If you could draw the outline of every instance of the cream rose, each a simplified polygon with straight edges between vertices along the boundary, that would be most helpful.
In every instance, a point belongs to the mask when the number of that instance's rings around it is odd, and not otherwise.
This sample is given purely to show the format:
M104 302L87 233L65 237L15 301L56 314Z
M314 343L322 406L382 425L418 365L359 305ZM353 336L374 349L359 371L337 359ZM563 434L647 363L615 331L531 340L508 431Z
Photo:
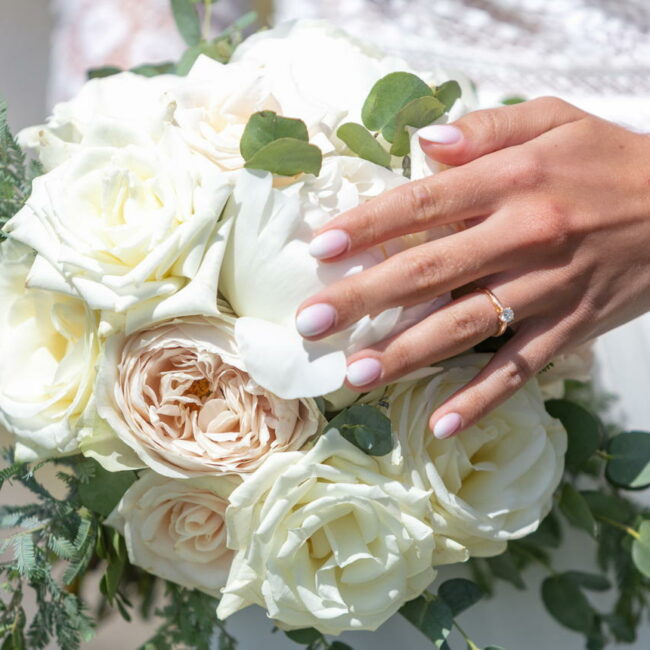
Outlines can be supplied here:
M320 396L340 388L345 378L347 354L378 341L426 316L443 303L445 298L414 307L389 309L373 318L367 316L345 331L318 342L306 342L298 333L295 326L296 310L302 302L333 282L382 262L391 254L417 243L420 239L407 237L353 256L341 262L322 265L308 253L314 230L336 215L405 182L404 177L364 160L343 156L332 156L325 159L321 176L303 175L300 180L280 190L273 188L271 174L243 170L223 218L233 223L219 281L219 288L238 317L235 329L238 348L247 370L259 385L286 399Z
M172 108L165 92L183 82L182 78L174 75L162 75L154 77L146 77L128 72L124 72L110 77L94 79L87 82L73 99L56 105L46 124L25 129L18 135L21 146L34 150L38 155L47 172L64 162L93 138L93 134L98 128L109 129L125 124L141 133L145 133L155 138L162 134L162 119L169 117Z
M227 515L228 545L237 552L216 614L222 619L251 604L258 604L266 608L270 617L286 628L313 627L328 635L354 629L374 630L391 616L407 601L418 596L435 577L434 565L467 559L464 547L436 534L430 523L428 493L385 476L379 463L343 439L336 430L329 430L309 452L291 452L274 455L231 494Z
M28 288L27 275L33 261L33 251L9 239L0 245L0 378L0 424L15 435L16 460L30 462L76 452L78 424L91 396L99 347L97 332L98 319L80 299L58 293Z
M233 555L226 545L227 536L225 518L228 495L237 483L224 477L183 480L175 480L160 476L152 472L146 472L130 487L106 522L124 535L130 561L150 573L188 588L201 590L217 597L226 582Z
M57 288L82 297L92 309L126 314L126 329L131 332L152 322L189 314L216 315L217 275L225 237L219 218L231 190L230 182L206 160L189 149L176 130L168 126L159 143L123 124L109 129L98 129L84 148L65 163L35 180L27 205L5 226L14 238L34 248L40 254L30 275L31 286L49 289L57 282Z
M489 355L469 355L451 360L430 378L411 383L397 384L383 397L390 405L388 414L399 442L393 454L393 463L402 457L403 469L415 486L430 491L436 529L467 547L473 556L489 556L503 552L508 540L522 537L534 531L551 507L552 496L562 476L567 439L563 426L546 412L537 382L533 380L479 422L451 439L439 440L434 437L428 425L429 416L444 400L474 377L488 359Z
M237 353L230 321L224 319L184 319L125 337L118 335L107 339L105 355L100 364L96 387L96 406L98 415L105 420L122 442L134 450L144 464L165 476L180 477L250 473L258 467L269 454L301 448L317 434L322 424L322 416L313 400L283 400L258 386L245 371ZM84 447L85 452L92 451L92 442Z

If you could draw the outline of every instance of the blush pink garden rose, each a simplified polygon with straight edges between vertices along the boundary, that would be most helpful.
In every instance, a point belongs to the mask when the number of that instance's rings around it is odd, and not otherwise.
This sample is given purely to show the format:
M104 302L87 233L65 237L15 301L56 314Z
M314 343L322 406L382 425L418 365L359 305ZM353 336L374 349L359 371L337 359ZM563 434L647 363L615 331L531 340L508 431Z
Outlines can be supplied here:
M226 545L227 536L225 518L229 494L239 482L236 478L218 477L178 480L160 476L152 472L146 472L130 487L106 522L124 535L130 560L134 564L155 575L192 589L197 588L217 597L226 582L234 554Z
M238 356L229 318L209 319L197 317L175 321L125 337L117 334L107 340L105 354L99 368L96 390L96 411L119 439L134 451L142 462L160 474L177 478L229 474L245 474L253 471L273 452L300 449L318 433L322 423L322 417L315 402L310 399L283 400L256 384L246 372ZM93 446L84 444L84 452Z

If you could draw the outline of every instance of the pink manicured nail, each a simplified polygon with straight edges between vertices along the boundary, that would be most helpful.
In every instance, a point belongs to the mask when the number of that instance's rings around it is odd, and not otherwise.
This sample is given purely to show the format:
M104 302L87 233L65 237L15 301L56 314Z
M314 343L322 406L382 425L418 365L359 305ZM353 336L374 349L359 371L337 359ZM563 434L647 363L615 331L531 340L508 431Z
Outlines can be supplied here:
M462 417L457 413L448 413L437 421L433 429L434 436L439 439L445 439L450 437L460 429L462 425Z
M336 229L332 229L321 234L314 238L310 244L309 249L309 254L318 259L325 259L337 256L348 250L350 246L350 238L346 231Z
M462 131L457 127L450 125L431 125L418 130L418 137L429 142L436 144L454 144L458 142L462 139L463 135Z
M347 369L347 380L351 385L359 387L369 384L375 381L381 376L383 369L381 362L373 358L364 358L350 364Z
M336 320L336 311L332 305L324 303L319 303L307 307L300 312L296 319L296 327L301 336L308 337L316 336L325 332L333 326Z

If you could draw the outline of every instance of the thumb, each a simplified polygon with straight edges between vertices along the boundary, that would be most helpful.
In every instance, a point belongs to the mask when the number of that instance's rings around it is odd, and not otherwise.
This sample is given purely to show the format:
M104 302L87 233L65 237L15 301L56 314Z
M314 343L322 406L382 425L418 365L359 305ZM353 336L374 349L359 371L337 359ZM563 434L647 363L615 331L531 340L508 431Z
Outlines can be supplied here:
M433 125L425 127L418 132L421 147L426 155L439 162L447 165L458 166L500 149L522 144L539 136L563 124L581 119L586 113L572 105L553 97L544 97L513 105L477 111L469 113L450 125Z

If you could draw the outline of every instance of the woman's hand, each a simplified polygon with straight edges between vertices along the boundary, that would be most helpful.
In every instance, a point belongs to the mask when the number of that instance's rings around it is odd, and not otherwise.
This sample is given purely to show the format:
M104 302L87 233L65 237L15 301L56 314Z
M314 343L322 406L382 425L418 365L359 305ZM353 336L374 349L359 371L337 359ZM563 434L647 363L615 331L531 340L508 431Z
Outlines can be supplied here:
M379 265L329 287L302 304L297 321L300 333L314 340L343 329L366 314L375 315L390 307L413 305L471 283L491 289L502 303L515 309L514 335L475 379L438 408L430 420L436 436L447 437L474 423L547 365L553 357L650 309L650 136L633 133L554 98L543 98L516 105L468 114L453 125L436 125L422 130L420 143L429 157L454 168L398 188L336 218L316 234L311 253L328 263L395 237L449 223L461 229L456 233L402 252ZM406 331L374 347L355 353L348 361L348 386L364 391L392 381L416 369L466 351L498 331L497 311L485 293L474 292L454 301Z

